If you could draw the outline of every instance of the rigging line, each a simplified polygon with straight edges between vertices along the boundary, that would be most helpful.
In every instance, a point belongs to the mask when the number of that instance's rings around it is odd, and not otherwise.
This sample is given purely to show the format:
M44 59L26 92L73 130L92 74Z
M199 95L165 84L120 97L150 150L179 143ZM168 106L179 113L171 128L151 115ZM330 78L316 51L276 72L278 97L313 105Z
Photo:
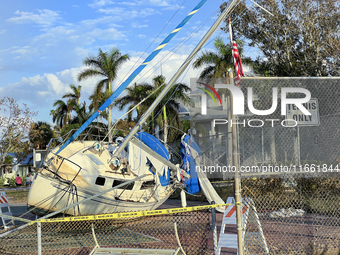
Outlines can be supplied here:
M167 101L164 105L165 107L169 101L170 101L174 94L177 90L179 86L179 84L183 82L184 78L190 69L192 67L190 66L191 67L186 69L186 73L181 76L182 78L180 82L178 83L177 84L176 88L175 90ZM156 113L158 114L155 114L153 118L146 124L146 126L148 125L157 118L158 115L163 111L163 107Z
M126 74L121 80L118 84L121 84L125 79L128 75L142 58L147 51L159 36L168 25L185 3L188 0L184 0L184 1L181 5L166 24L165 25L153 40L135 63Z
M266 9L255 2L251 0L250 0L251 2L266 12L271 15L274 16L273 14Z
M203 6L207 0L201 0L195 7L181 22L161 43L144 61L123 83L118 86L118 87L113 93L97 110L68 140L60 147L56 154L58 154L81 134L92 121L99 116L100 113L112 104L115 99L119 96L134 79L159 53L175 36L183 27L193 16Z
M185 70L185 74L184 72L181 76L182 77L179 83L177 83L177 86L175 90L172 94L168 100L164 105L165 107L169 101L173 96L174 94L177 90L179 86L179 84L183 82L184 78L187 74L192 66L191 64L190 67ZM154 120L155 120L158 115L162 112L162 109L161 109L147 124L148 125Z
M146 74L152 71L153 71L153 67L158 66L156 69L156 70L160 68L159 65L160 63L165 62L175 53L198 31L205 25L214 17L217 12L216 9L200 26L195 29L188 35L179 43L171 49L169 51L162 59L155 64L145 73L139 78L138 78L136 82L137 82L143 78ZM145 82L151 75L150 73L150 75L142 82ZM166 58L165 60L163 59Z
M150 72L153 72L147 76L144 80L143 82L147 82L145 81L156 71L152 71L155 66L159 66L155 69L157 70L160 68L159 65L160 63L165 62L172 56L190 39L194 36L196 32L200 30L205 25L214 17L217 12L216 9L200 26L193 30L193 32L191 33L183 39L182 40L182 41L172 48L161 60L156 63L147 71L139 78L138 78L136 82L137 82L140 80Z
M151 75L155 73L155 72L153 69L153 67L158 66L162 61L163 63L165 62L179 50L186 42L194 36L197 31L198 31L210 21L215 15L218 11L215 10L204 22L191 33L186 37L178 44L169 51L170 52L166 54L164 58L156 63L146 72L139 78L136 81L136 83L149 73L152 72L152 73L147 76L142 83L145 83L151 76ZM158 70L159 68L159 67L155 69ZM163 59L166 58L165 60Z
M177 90L178 89L178 85L174 92L171 96L166 103L167 104ZM156 116L155 115L153 119L152 117L152 119L148 124L156 118L157 115L158 116L160 114L161 110L156 114ZM230 9L233 11L235 9L239 2L237 3L236 4L233 8ZM191 62L193 60L192 58Z
M182 40L182 42L175 46L165 57L167 57L164 61L163 59L156 63L153 67L157 66L161 61L165 62L179 50L189 39L193 37L193 35L211 20L214 15L219 12L217 11L219 10L215 10L214 13L209 16L199 27L195 29L192 33ZM142 78L149 72L153 70L151 67L146 73L142 75L143 76L136 81L138 81ZM214 39L212 39L205 45L203 46L201 50L203 50L207 45L211 43ZM156 72L152 72L147 78L145 78L143 82L144 82L151 77L150 76ZM233 7L232 11L235 10L238 4ZM233 22L235 22L237 21L239 17L236 17ZM246 8L240 13L243 14L247 8ZM225 31L221 30L219 33L219 35ZM156 70L160 68L158 66L158 68Z
M145 98L135 106L119 118L115 121L115 123L112 127L111 129L106 135L103 140L104 140L108 137L108 133L112 131L118 124L118 121L131 112L149 98L165 84L163 83L162 85L157 88L157 89L153 91Z
M215 36L215 39L210 39L210 41L205 44L203 48L202 46L202 50L208 46L210 44L216 39L217 36L218 37L223 33L227 33L221 29L216 37ZM248 8L244 8L242 12L232 21L232 24L236 23L236 21L238 21L243 15L243 14L247 9Z

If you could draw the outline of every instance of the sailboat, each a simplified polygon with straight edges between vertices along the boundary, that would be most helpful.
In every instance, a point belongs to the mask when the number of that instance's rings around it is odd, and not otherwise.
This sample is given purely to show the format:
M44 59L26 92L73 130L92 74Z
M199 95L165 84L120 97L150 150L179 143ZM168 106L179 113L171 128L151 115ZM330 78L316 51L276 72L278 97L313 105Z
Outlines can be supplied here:
M85 139L78 137L100 113L108 107L131 82L137 75L158 53L174 36L180 29L198 10L207 0L202 0L194 9L181 23L132 74L94 114L68 139L53 149L49 149L42 166L36 173L28 195L28 207L30 211L38 215L47 215L52 212L62 212L69 215L83 215L156 209L169 198L176 188L186 188L189 193L194 194L200 190L199 179L195 170L195 159L200 152L198 146L188 134L183 134L181 146L182 158L180 163L174 164L167 148L155 137L142 131L142 126L155 108L188 66L192 60L231 11L237 0L233 1L219 17L169 82L165 86L153 103L126 137L119 137L112 141L100 141ZM202 186L207 191L212 188L206 184ZM85 133L85 138L90 136Z

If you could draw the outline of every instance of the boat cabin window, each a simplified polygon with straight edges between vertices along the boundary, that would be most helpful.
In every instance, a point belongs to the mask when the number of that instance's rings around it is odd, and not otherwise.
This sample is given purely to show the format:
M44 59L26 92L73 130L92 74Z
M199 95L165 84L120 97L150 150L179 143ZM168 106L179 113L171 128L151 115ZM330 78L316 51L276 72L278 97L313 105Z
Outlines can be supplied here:
M142 183L141 190L145 189L152 188L155 186L155 181L153 180L151 181L147 181Z
M105 181L106 179L102 177L97 177L96 181L95 182L96 185L104 186L105 185Z
M132 190L134 185L133 181L132 183L127 184L119 188L119 189ZM112 186L113 187L114 187L121 184L125 182L125 181L118 180L114 180Z

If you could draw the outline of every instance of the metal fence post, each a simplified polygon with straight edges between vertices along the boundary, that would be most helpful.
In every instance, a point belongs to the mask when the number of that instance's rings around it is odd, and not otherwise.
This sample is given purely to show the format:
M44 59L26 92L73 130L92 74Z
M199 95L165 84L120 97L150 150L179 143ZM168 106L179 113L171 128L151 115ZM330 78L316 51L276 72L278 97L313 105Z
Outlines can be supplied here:
M217 232L216 215L216 208L212 208L212 222L213 238L213 244L214 254L216 254L217 250L217 244L218 246L217 237ZM212 204L215 204L213 201Z
M232 141L233 161L233 165L236 169L236 171L234 176L235 194L236 214L237 230L238 252L239 255L243 255L244 254L243 245L243 233L242 228L241 201L241 175L239 167L238 150L238 138L236 137L238 134L236 127L236 123L232 125ZM233 124L237 122L234 114L233 103L234 99L232 95L231 98L231 110L232 116L231 116ZM229 73L230 80L230 84L234 85L233 73L231 70ZM231 22L229 18L229 22L230 38L232 38L231 31Z
M37 245L38 255L42 255L42 249L41 234L41 222L38 222L37 225Z

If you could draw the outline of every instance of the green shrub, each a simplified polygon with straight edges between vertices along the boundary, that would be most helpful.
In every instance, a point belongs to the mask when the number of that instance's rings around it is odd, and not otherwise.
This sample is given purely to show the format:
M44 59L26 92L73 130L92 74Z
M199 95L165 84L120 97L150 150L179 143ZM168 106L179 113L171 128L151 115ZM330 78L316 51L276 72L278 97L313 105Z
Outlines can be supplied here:
M8 182L10 187L16 187L16 183L14 175L13 177L9 178L8 177Z
M6 179L5 178L1 178L0 176L0 187L3 187L5 183Z

